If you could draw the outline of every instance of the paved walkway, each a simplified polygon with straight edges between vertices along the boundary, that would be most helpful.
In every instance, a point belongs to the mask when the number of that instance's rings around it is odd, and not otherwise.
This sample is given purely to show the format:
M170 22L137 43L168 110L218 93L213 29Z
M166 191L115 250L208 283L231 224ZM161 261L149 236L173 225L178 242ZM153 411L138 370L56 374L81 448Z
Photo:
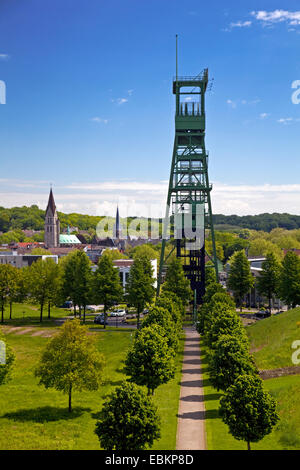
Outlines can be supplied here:
M200 354L199 339L199 335L192 327L185 330L186 336L184 350L182 377L180 393L180 399L178 416L177 437L176 450L203 450L206 448L205 441L205 415L204 394L202 386L202 380Z

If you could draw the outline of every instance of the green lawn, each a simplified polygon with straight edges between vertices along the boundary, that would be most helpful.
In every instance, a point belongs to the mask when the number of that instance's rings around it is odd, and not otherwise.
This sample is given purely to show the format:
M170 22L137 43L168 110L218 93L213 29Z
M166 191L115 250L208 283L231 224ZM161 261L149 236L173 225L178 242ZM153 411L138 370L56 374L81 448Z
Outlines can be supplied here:
M12 379L9 383L0 387L0 449L99 449L99 441L94 431L97 414L101 409L103 401L111 392L125 377L122 371L124 358L132 340L133 331L115 331L111 329L104 332L95 333L99 350L104 353L106 360L106 365L104 373L104 383L97 392L74 392L73 402L74 412L70 415L67 411L67 396L52 389L47 389L38 386L33 374L35 366L47 342L47 338L36 336L31 336L32 332L21 335L13 333L7 334L7 339L17 355L17 360ZM179 397L183 341L181 341L181 350L177 358L177 370L176 377L167 384L160 387L156 390L154 399L158 407L162 422L162 438L154 444L153 449L175 449L178 405ZM55 327L50 328L41 326L37 326L34 330L46 333L54 333Z
M12 320L9 319L9 306L6 306L4 313L4 323L7 325L12 325L16 326L21 325L38 324L40 319L40 309L39 305L35 305L24 303L14 303L12 310ZM55 324L54 320L60 318L68 316L73 314L73 310L64 309L56 307L51 307L51 318L49 322L48 317L48 310L46 305L43 312L43 323L48 326L51 326Z
M300 374L293 376L288 376L264 381L265 388L271 393L278 403L278 408L280 416L280 421L271 434L267 436L260 442L251 445L254 450L300 450L300 409L299 405L300 387ZM228 432L228 428L222 421L218 414L219 402L221 395L210 384L207 371L207 366L205 353L205 349L202 345L202 357L204 386L206 415L205 425L206 429L207 445L207 450L246 450L246 443L234 439Z
M300 340L300 308L296 308L288 311L257 322L251 326L245 327L251 342L251 350L254 356L257 365L259 369L269 369L292 366L291 356L294 351L291 347L293 341Z

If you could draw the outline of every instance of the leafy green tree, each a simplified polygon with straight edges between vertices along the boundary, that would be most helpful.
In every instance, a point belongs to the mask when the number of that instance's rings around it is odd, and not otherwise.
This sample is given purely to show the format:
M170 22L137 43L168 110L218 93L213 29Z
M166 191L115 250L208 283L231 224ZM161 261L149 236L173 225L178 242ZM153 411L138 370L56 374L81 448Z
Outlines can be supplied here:
M159 253L158 251L153 248L154 247L148 244L142 244L144 245L139 245L134 248L131 253L132 257L134 258L138 257L145 256L150 260L158 259Z
M264 390L262 381L258 376L250 375L241 375L236 380L227 390L225 394L220 401L220 414L224 423L228 425L230 432L235 439L246 441L248 446L248 451L252 442L257 442L270 433L278 421L279 417L276 408L276 403L269 393Z
M85 322L86 305L89 303L91 295L91 291L90 287L92 278L90 261L86 254L83 251L77 250L68 255L62 263L63 271L63 278L62 291L65 298L69 298L72 300L74 307L74 313L76 316L76 306L79 306L79 315L81 318L81 312L83 307L83 322Z
M245 251L237 251L233 256L231 260L230 266L230 270L227 285L228 288L233 291L235 298L237 302L240 306L242 312L242 302L243 298L250 290L254 284L254 280L250 268L250 264L244 252Z
M169 348L173 350L174 356L178 349L179 341L178 332L172 319L171 313L167 309L160 307L156 306L150 308L149 312L146 317L143 321L141 327L143 328L150 327L155 324L161 327L160 330L161 335L167 338Z
M10 309L9 319L12 320L12 309L13 303L18 302L16 303L21 303L25 301L28 295L28 291L26 282L26 278L27 266L22 268L15 268L14 275L14 282L11 284L10 289L9 298L8 298Z
M240 337L241 339L246 337L245 330L236 312L230 306L220 302L216 304L213 310L212 320L211 321L209 327L205 332L205 341L211 349L214 349L219 338L223 335L234 335Z
M65 322L57 335L52 338L46 347L39 364L35 371L35 376L39 378L39 385L43 385L47 388L53 388L69 395L69 404L68 411L72 412L72 391L97 390L100 384L104 362L104 356L97 349L94 343L94 338L88 335L85 326L81 326L78 319Z
M9 264L0 264L0 296L1 318L1 323L4 323L4 309L6 304L9 303L15 289L16 285L16 268Z
M48 309L48 319L52 318L51 317L51 307L54 305L60 305L64 300L62 293L62 288L63 282L62 275L63 273L60 265L55 264L49 273L48 296L47 295Z
M171 293L165 292L160 295L156 300L155 305L164 309L168 310L171 316L171 318L176 327L177 331L181 331L182 327L182 312L178 303L174 298Z
M185 306L192 298L192 291L190 287L190 283L188 279L184 275L183 267L179 259L176 258L171 261L167 268L166 276L162 288L163 292L172 292L178 296L182 301Z
M168 347L168 340L161 332L161 327L157 325L153 325L150 327L146 327L136 332L132 346L127 355L125 363L125 373L130 376L132 381L139 385L145 385L148 389L148 394L153 393L156 388L160 385L168 382L175 375L175 367L173 355L173 351Z
M49 300L52 294L51 293L56 285L56 279L59 274L59 269L57 264L50 258L46 258L45 260L39 259L31 265L27 272L27 284L29 293L31 298L40 305L40 322L44 321L43 320L43 310L45 305Z
M214 349L209 352L208 366L209 368L209 377L213 387L219 390L225 391L229 386L233 384L235 380L239 375L249 374L258 374L258 371L254 363L252 356L250 356L248 349L248 343L245 337L240 337L237 335L230 335L221 335L214 346Z
M282 263L282 266L279 279L279 295L281 299L293 308L300 303L300 258L293 252L287 252Z
M137 311L137 323L138 329L140 324L140 314L143 310L145 308L146 304L151 302L154 296L155 292L153 284L154 284L153 271L151 263L147 257L143 256L135 258L130 270L126 287L126 296L128 303L136 307Z
M99 260L97 269L94 274L92 282L92 297L95 303L104 305L104 318L105 316L104 329L106 326L107 310L116 302L122 301L123 293L123 289L121 285L118 271L113 265L112 260L110 256L105 254Z
M205 297L206 299L210 299L209 302L205 302L200 308L198 313L198 317L196 325L197 330L199 334L203 334L210 328L210 324L214 317L218 312L218 304L225 304L233 310L235 310L235 305L233 300L220 284L211 284L209 287L209 292L206 292ZM217 288L213 290L213 286L217 287L218 285L221 289ZM215 292L212 296L210 295ZM215 309L217 305L217 310Z
M10 380L13 367L15 359L15 356L12 350L7 343L6 344L5 338L1 331L0 332L0 385L1 385L8 382Z
M124 259L128 259L128 256L127 256L119 251L120 250L114 249L105 249L102 254L102 256L108 256L112 259L110 260Z
M51 255L51 251L48 250L40 247L39 247L32 249L31 252L32 255Z
M249 256L266 256L268 252L269 253L273 253L278 259L282 259L282 249L276 244L269 240L262 238L257 238L255 239L250 241L250 247L248 252Z
M266 296L269 302L269 309L271 313L271 302L273 295L277 293L279 287L280 269L280 265L278 261L276 256L272 253L268 253L266 256L266 260L262 263L262 270L259 277L257 279L257 287L260 294Z
M99 419L96 424L96 430L101 446L106 450L126 451L143 450L152 446L154 441L160 438L160 417L158 416L157 409L151 400L142 389L133 383L125 382L115 390L104 404Z

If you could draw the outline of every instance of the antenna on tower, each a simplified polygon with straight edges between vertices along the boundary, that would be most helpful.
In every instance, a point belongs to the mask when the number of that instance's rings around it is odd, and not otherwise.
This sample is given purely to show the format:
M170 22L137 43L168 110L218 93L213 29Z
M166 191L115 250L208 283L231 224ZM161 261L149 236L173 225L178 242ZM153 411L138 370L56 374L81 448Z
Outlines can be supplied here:
M178 34L176 34L176 83L178 80Z

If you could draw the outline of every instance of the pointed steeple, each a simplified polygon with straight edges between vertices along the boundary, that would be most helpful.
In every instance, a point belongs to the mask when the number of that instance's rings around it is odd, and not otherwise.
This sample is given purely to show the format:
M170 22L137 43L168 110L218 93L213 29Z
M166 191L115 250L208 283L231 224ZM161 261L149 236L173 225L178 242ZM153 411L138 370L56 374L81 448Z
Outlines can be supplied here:
M116 220L116 229L118 232L120 228L120 224L119 211L118 207L117 205Z
M49 248L59 247L60 224L57 212L53 194L51 186L48 203L45 215L45 232L44 236L45 246Z
M115 218L114 233L114 238L118 239L121 238L122 230L122 228L120 223L119 210L117 205L116 220Z
M48 203L47 207L46 212L47 213L50 207L50 209L53 215L54 216L56 209L56 207L52 190L52 188L51 186L49 197Z

